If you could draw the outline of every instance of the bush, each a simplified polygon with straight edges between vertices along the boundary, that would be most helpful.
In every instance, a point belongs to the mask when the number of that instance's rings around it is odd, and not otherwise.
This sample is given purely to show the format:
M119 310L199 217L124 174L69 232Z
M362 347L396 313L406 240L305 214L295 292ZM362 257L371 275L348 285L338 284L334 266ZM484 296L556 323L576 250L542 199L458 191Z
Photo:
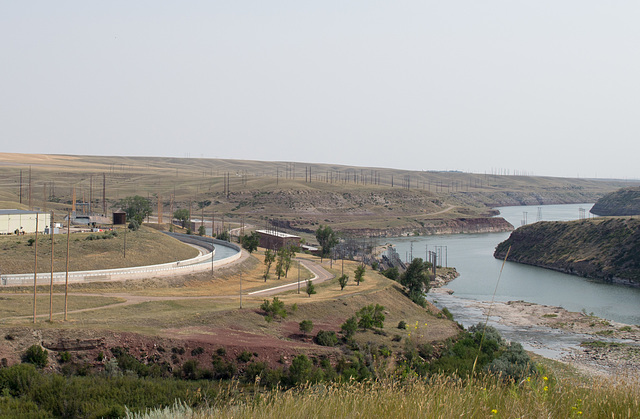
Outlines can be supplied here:
M304 320L299 323L299 327L300 331L304 333L305 335L313 330L313 322L310 320Z
M236 359L240 362L244 363L248 362L252 359L253 355L252 353L247 351L243 351L242 353L238 355Z
M59 354L59 360L61 363L65 363L70 361L71 360L71 356L69 352L68 351L64 351Z
M271 303L267 300L264 300L260 307L266 314L266 320L269 321L273 319L282 318L286 318L287 314L284 303L278 297L274 297Z
M204 353L204 348L203 348L199 346L191 351L191 355L194 356L200 355L200 354Z
M136 220L131 220L128 226L129 229L133 231L137 231L139 229L140 225L140 223Z
M333 347L338 343L338 337L334 331L319 330L315 338L316 343L322 346Z
M518 381L534 374L535 370L533 363L529 356L520 343L516 342L511 342L507 347L504 353L499 358L495 359L487 366L487 370L504 378Z
M405 330L407 327L407 323L403 320L401 320L398 324L397 328L403 330Z
M39 368L43 368L47 366L48 362L48 351L45 349L38 345L33 345L28 348L22 358L23 362L32 364Z
M341 325L341 329L344 335L348 338L352 337L355 333L357 329L358 325L358 321L356 317L357 316L353 316L348 319Z

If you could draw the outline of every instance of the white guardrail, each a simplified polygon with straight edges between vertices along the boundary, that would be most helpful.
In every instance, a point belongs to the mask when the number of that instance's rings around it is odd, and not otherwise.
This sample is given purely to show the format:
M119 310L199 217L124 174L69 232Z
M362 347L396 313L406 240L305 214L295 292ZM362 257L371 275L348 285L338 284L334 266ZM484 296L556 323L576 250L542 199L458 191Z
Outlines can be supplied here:
M68 279L70 283L87 282L99 282L117 280L146 278L152 276L165 276L198 272L208 270L233 262L241 257L241 250L238 245L213 239L215 245L230 247L238 252L233 255L219 260L210 261L215 255L215 251L186 260L155 265L88 271L79 271L69 272ZM20 274L1 275L0 280L0 286L18 286L33 285L34 279L34 273ZM36 277L36 283L40 285L48 285L51 281L51 273L38 273ZM53 272L53 284L66 283L66 272ZM212 239L208 239L209 249L211 246ZM203 246L208 242L202 241Z

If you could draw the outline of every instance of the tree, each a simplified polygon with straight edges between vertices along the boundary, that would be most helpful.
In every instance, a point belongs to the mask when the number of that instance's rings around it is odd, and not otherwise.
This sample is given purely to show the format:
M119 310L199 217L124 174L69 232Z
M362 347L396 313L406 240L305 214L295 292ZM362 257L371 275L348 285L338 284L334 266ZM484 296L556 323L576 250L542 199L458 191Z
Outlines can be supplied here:
M361 281L363 281L364 274L365 272L365 267L362 265L360 265L356 268L355 273L355 280L358 286Z
M148 199L142 197L142 196L137 195L124 198L120 200L118 204L126 214L128 220L133 220L137 221L140 226L143 223L144 219L153 213Z
M330 255L333 247L338 244L339 241L337 235L330 226L321 226L316 230L316 238L321 247L321 256L326 257Z
M230 241L230 236L229 232L225 230L225 231L222 232L218 234L216 238L220 240L226 241Z
M306 293L307 293L310 298L312 294L316 294L317 293L313 284L311 280L307 280L307 282Z
M341 329L345 337L348 338L352 337L355 333L357 329L358 325L358 321L356 317L357 316L352 316L346 320L341 326Z
M204 236L206 232L206 229L204 225L200 225L199 230L198 228L198 233L200 236Z
M181 222L181 226L184 227L189 219L189 213L188 209L179 209L174 212L173 217L173 218L178 220Z
M295 251L297 248L293 246L288 246L286 252L287 252L286 257L284 261L284 268L285 274L284 272L285 277L288 277L288 272L291 266L292 261L295 256Z
M342 291L346 285L348 281L348 275L344 274L342 276L338 278L338 281L341 288Z
M360 309L357 313L359 319L358 326L365 330L370 329L374 327L382 328L384 324L385 317L383 313L384 311L384 307L378 304L374 305L368 305Z
M265 272L263 276L266 283L267 277L268 279L270 269L272 264L275 260L275 255L272 250L268 249L265 252L264 256Z
M400 275L399 282L407 288L409 298L417 304L422 306L426 306L426 302L424 295L429 289L429 285L431 277L429 271L430 264L425 262L420 258L415 258L409 265L404 273Z
M242 235L240 238L241 246L245 249L250 253L258 249L259 242L260 238L258 232L253 232L248 235Z
M310 320L304 320L299 323L299 327L300 331L304 333L305 337L306 335L306 334L312 331L313 327L313 322Z
M277 276L278 280L284 275L285 275L285 268L286 260L288 256L288 252L286 248L282 247L277 251L276 258L277 258L276 263L275 272Z

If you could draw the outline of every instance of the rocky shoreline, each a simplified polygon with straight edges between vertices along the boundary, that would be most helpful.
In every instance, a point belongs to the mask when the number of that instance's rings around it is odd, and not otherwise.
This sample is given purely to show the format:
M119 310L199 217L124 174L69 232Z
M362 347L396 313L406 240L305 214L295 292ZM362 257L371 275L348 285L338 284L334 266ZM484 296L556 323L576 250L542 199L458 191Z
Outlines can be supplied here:
M544 330L558 332L566 336L572 336L582 344L569 349L557 360L572 366L581 372L590 376L603 376L619 378L640 377L640 325L629 325L600 318L584 312L571 312L561 307L543 305L523 301L491 302L465 300L467 306L481 310L484 316L490 316L501 324L509 327L527 331ZM438 278L433 281L431 293L440 294L453 294L452 290L442 287L453 279ZM527 342L533 347L540 347L540 342Z
M566 334L572 334L587 337L579 348L575 348L558 360L569 364L581 371L590 375L639 377L640 373L640 327L636 325L628 325L603 319L584 313L571 312L561 307L543 305L520 301L510 301L491 304L486 302L477 302L476 306L483 310L484 314L499 317L499 322L509 326L524 328L531 327L542 327L556 330Z

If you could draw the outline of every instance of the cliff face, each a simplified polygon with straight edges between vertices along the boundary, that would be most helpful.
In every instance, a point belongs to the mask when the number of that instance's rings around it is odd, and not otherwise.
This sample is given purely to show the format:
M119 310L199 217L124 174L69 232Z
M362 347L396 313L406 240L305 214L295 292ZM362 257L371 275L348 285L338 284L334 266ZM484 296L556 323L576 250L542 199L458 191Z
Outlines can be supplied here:
M507 260L552 269L563 272L601 280L640 286L640 219L630 218L600 218L568 222L540 222L521 227L514 231L507 240L498 245L494 254L495 258L504 258L509 247L512 247Z
M640 187L634 187L630 188L624 188L606 195L597 201L591 210L591 213L602 216L625 216L640 215Z
M424 226L414 227L398 228L376 229L345 229L340 231L350 235L364 237L395 237L417 235L460 234L458 233L478 233L501 232L509 231L513 230L513 226L501 217L493 218L469 218L447 219L436 219L424 222Z

